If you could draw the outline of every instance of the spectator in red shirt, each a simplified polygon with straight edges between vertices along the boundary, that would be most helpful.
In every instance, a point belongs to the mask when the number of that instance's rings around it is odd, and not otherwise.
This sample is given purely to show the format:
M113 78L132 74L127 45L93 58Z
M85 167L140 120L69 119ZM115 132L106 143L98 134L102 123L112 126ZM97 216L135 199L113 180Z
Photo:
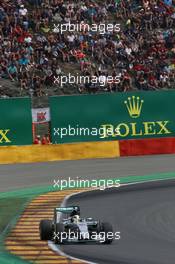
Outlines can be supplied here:
M50 138L49 135L46 134L46 136L47 144L51 144Z
M47 134L43 136L42 139L41 144L44 145L50 144L50 140L48 135Z
M41 143L42 145L46 145L47 144L47 140L45 136L45 134L42 138Z
M41 144L40 134L39 136L38 134L34 140L33 144Z

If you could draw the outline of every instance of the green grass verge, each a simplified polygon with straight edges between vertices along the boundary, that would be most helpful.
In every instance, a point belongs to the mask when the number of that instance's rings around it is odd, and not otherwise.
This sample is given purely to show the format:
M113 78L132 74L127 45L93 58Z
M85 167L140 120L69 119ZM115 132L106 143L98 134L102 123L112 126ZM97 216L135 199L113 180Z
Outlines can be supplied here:
M25 264L30 262L21 260L21 259L7 252L4 246L3 242L5 238L8 234L11 229L16 223L19 217L29 202L33 199L39 195L52 191L58 191L61 189L53 186L43 186L41 187L29 188L7 192L1 192L0 195L0 264ZM175 177L175 171L170 173L165 173L148 175L140 176L134 176L124 177L120 178L120 184L129 183L149 181L159 180L174 179ZM71 188L75 188L89 187L88 183L82 186L75 186ZM98 180L99 186L100 184L100 180ZM115 181L116 179L112 179Z
M0 198L0 263L3 264L23 264L30 263L25 261L24 261L18 257L9 253L5 248L4 244L4 240L10 231L11 229L16 223L20 215L31 199L28 197L19 197L15 196L17 197L5 198Z
M18 214L19 214L20 208L24 206L21 205L25 205L27 201L27 198L4 198L0 199L0 233L2 234L7 227L7 223L10 223L14 216Z

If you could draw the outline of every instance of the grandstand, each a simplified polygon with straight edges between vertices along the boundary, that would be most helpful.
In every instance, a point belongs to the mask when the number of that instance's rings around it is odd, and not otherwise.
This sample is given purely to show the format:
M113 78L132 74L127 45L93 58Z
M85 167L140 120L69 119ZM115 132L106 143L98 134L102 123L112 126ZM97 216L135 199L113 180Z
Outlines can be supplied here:
M152 1L142 0L127 1L123 0L90 1L80 0L71 1L55 0L2 0L0 4L0 97L31 96L39 106L47 105L47 97L53 95L117 92L148 90L158 90L173 89L175 82L175 12L174 1L164 1L156 0ZM83 82L71 82L67 80L62 85L59 79L69 75L74 76L83 76L87 79ZM81 30L72 28L61 32L61 27L68 24L81 26ZM115 76L120 76L120 82L113 81ZM106 25L113 25L113 30L106 29ZM112 81L107 81L109 76L113 78ZM91 80L96 77L96 82Z

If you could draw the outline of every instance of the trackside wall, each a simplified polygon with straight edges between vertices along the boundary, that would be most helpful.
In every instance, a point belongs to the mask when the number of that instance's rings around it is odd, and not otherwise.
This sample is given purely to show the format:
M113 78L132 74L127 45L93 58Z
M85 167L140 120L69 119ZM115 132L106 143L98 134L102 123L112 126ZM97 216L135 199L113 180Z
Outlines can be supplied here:
M120 153L119 152L119 141L112 141L110 142L91 142L66 144L52 145L42 145L20 146L5 146L0 148L0 164L20 163L41 162L51 161L64 160L88 159L95 158L112 158L119 157Z
M0 149L0 164L22 163L39 162L66 160L86 159L97 158L114 158L128 156L148 155L169 154L175 154L175 138L159 138L155 139L146 139L128 140L100 142L96 142L74 143L70 144L48 145L41 145L19 146L2 146Z
M175 154L175 138L171 137L173 138L165 138L149 139L125 140L121 140L119 144L120 148L120 156L130 156L145 155L164 154Z

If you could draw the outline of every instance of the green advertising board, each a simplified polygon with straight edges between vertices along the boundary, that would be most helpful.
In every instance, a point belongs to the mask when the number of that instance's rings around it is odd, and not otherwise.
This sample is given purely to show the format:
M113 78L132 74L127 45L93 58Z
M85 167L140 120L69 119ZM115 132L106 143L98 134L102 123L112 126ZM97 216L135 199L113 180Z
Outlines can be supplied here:
M175 91L155 91L150 92L138 92L122 93L108 94L88 95L70 96L52 97L50 98L52 142L55 143L98 141L116 140L129 139L171 137L175 137Z
M0 146L19 145L28 145L32 144L32 125L31 106L31 102L30 98L11 98L9 99L0 99L0 113L1 111L0 118Z

